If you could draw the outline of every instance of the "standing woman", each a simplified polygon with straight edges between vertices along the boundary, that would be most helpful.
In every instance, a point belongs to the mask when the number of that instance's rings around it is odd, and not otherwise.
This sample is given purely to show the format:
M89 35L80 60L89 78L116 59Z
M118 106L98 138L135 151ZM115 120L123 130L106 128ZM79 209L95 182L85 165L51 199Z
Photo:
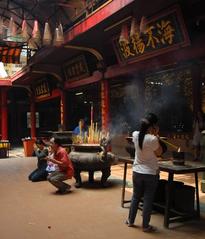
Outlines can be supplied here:
M35 143L33 156L36 156L38 161L37 162L37 169L34 170L28 177L30 181L35 182L46 180L47 180L48 172L46 171L47 163L48 150L45 146L44 142L40 139L37 139Z
M194 119L193 124L193 142L192 140L194 151L194 161L200 160L201 158L201 139L202 135L201 133L204 129L204 114L201 110L199 111L198 111Z
M134 222L136 217L139 203L143 196L143 215L142 230L145 232L152 232L157 229L149 224L150 222L152 207L154 196L157 186L159 175L158 177L159 172L157 156L160 156L162 153L162 148L159 142L158 136L159 128L157 124L158 119L156 115L150 112L145 118L141 120L140 131L133 131L133 140L135 147L135 159L133 165L133 194L128 218L125 223L130 227L134 226Z

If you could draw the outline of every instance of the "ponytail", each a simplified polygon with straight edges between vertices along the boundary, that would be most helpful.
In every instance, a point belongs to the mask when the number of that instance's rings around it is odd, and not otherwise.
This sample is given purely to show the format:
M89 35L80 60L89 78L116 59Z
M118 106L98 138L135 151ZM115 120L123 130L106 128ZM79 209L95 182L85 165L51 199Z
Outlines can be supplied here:
M141 123L140 130L138 138L138 144L140 149L142 150L143 146L143 143L145 135L146 134L148 129L150 126L150 124L148 120L146 119L142 119Z
M152 126L157 123L158 119L156 115L152 113L148 113L145 118L142 119L141 122L139 134L138 139L138 144L140 149L142 150L143 146L143 143L145 135L146 134L149 127Z

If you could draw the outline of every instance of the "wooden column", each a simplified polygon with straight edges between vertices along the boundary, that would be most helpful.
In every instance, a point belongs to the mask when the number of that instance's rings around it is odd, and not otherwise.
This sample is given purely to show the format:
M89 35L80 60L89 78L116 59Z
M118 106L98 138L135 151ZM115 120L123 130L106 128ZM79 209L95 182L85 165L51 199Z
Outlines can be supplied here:
M108 131L109 130L108 126L109 128L109 88L108 81L105 79L104 78L101 82L101 110L102 126L102 130Z
M31 99L30 108L31 116L30 114L31 119L30 117L31 123L31 138L35 138L36 136L36 113L35 104L35 100L33 96L29 99Z
M1 128L2 140L7 140L8 138L8 114L7 97L7 90L6 88L2 88L1 91Z

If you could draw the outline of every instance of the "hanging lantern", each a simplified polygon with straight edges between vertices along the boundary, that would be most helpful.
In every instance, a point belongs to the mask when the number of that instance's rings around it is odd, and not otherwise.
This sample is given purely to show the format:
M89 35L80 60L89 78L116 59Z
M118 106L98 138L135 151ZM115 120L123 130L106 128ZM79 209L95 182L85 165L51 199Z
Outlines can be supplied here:
M29 37L28 31L27 28L27 24L26 20L23 20L22 24L21 35L24 41L28 41Z
M13 17L11 17L9 23L9 25L7 33L7 38L10 38L11 41L13 39L11 38L16 36L16 26L14 22Z
M138 24L137 23L136 19L133 17L131 23L130 33L130 37L133 37L135 34L140 33L140 29Z
M0 16L0 38L4 37L3 36L3 20Z
M63 45L64 41L64 36L62 24L60 23L58 27L59 31L59 34L60 40L62 43Z
M11 37L13 25L13 18L11 17L9 21L9 24L7 32L7 36L8 38Z
M64 36L63 31L62 24L58 24L60 25L55 29L55 33L54 38L53 45L58 46L62 45L64 42Z
M17 28L15 22L13 22L13 27L12 28L11 35L13 38L17 37Z
M31 50L35 50L39 48L38 47L35 43L32 37L31 40L30 38L28 42L28 46Z
M55 46L59 46L60 45L59 40L60 36L59 35L59 29L60 28L56 27L54 36L53 45Z
M45 25L43 37L43 45L47 46L50 45L51 45L52 39L52 37L50 29L48 22L46 22Z
M127 24L123 24L122 26L121 33L119 38L119 42L120 44L123 43L128 43L129 41L128 31L128 27Z
M140 33L145 33L147 28L147 21L146 17L142 16L140 23Z
M36 19L34 22L34 25L32 33L32 38L33 40L37 45L39 48L41 44L41 36L38 24L38 22Z
M58 26L60 33L61 37L64 37L62 24L60 23Z

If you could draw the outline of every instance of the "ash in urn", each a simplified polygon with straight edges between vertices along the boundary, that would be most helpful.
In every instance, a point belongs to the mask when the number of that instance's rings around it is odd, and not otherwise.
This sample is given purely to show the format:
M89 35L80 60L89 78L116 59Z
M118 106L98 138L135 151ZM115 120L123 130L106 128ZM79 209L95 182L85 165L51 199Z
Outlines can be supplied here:
M185 163L185 158L184 160L185 156L184 158L184 152L178 152L174 151L172 152L173 160L173 164L176 165L184 165Z

